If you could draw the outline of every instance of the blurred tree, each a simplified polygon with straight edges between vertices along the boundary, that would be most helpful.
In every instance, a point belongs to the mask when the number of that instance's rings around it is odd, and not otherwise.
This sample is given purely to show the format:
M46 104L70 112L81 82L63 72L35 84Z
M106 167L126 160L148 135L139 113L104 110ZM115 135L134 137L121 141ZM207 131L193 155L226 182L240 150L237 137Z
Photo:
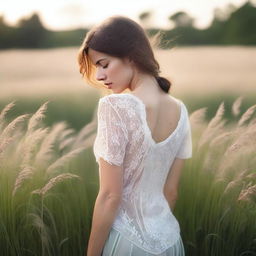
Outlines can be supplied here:
M214 44L225 44L229 45L232 44L247 45L252 44L250 45L256 44L256 30L254 24L256 24L256 9L249 0L239 8L236 8L234 5L230 4L224 9L214 9L214 17L212 21L210 26L204 31L203 35L209 43Z
M88 31L88 29L75 29L77 30L73 30L53 31L48 31L42 46L45 47L49 48L50 47L59 47L76 46L80 45L82 43L85 36Z
M186 12L180 11L168 17L168 19L174 23L175 27L192 27L194 22L194 18L190 17Z
M228 4L225 8L219 9L221 8L215 8L214 11L214 15L215 19L216 19L220 21L224 21L228 20L229 16L230 18L231 13L235 11L236 9L236 7L232 4Z
M18 42L20 47L31 48L36 48L41 47L47 31L43 26L38 15L39 14L34 13L30 18L24 19L24 18L19 21L18 26L18 36L19 42Z
M146 20L147 19L151 16L151 12L149 11L145 11L147 12L144 12L139 15L139 19L142 21Z
M0 16L0 32L3 32L5 28L9 27L6 25L8 24L6 24L3 16Z
M3 16L0 16L0 33L1 37L0 44L0 48L6 48L8 47L8 43L9 39L8 41L10 31L10 27L6 24Z
M138 16L150 37L161 31L163 34L161 48L167 48L177 43L184 45L215 44L227 44L252 45L256 45L256 0L247 1L247 2L238 8L231 4L227 5L225 9L220 9L216 8L214 11L214 17L209 27L205 29L198 29L194 27L194 18L185 12L180 11L168 17L169 21L174 25L174 29L162 30L152 27L152 15L153 11L147 11L143 12ZM80 45L84 36L88 30L84 28L72 30L56 31L50 31L45 29L40 20L39 16L35 13L31 17L21 19L17 26L9 26L5 21L3 16L0 16L0 49L13 47L20 48L55 47L75 46Z
M250 1L248 1L243 5L237 9L232 12L229 18L226 22L224 27L225 31L222 42L226 44L242 44L247 45L256 43L256 26L255 28L256 20L256 9Z
M149 28L151 26L150 21L151 23L152 12L150 11L144 11L146 12L142 12L139 16L139 19L141 23L144 28Z
M0 16L0 36L1 34L0 41L0 49L4 49L11 48L16 46L17 38L17 29L14 27L8 25L5 21L3 16Z
M205 32L204 36L208 38L208 42L209 42L212 44L220 44L222 43L222 39L225 33L225 25L226 21L229 17L229 14L218 8L215 8L214 11L214 17L210 25L205 31Z
M174 40L178 43L183 45L198 44L198 35L199 31L193 26L194 24L194 19L190 15L185 12L181 11L180 11L168 17L169 21L173 23L175 28L167 32L167 38L175 39Z

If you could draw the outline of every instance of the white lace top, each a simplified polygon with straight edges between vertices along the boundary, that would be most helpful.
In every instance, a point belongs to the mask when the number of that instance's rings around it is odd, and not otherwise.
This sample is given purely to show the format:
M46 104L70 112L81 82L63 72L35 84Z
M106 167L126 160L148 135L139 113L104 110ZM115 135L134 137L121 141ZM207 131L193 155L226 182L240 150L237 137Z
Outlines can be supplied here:
M179 104L181 108L180 117L176 128L168 138L158 143L153 140L150 129L147 124L146 113L146 108L143 102L136 96L129 93L122 94L113 94L102 97L99 101L98 110L98 123L97 134L93 148L97 163L100 157L109 163L114 165L123 166L123 190L122 199L117 216L112 227L118 231L129 240L139 247L153 254L159 254L169 248L178 240L180 233L180 228L178 222L172 212L163 194L164 185L169 171L175 157L182 158L190 158L192 155L192 149L191 130L187 110L184 104L181 100L174 98Z

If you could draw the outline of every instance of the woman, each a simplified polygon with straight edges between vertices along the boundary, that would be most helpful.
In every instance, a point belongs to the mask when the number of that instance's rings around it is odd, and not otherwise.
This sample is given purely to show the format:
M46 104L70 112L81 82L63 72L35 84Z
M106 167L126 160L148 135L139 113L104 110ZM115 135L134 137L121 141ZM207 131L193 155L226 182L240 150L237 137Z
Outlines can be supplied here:
M176 201L180 175L185 159L191 157L192 151L191 131L186 107L182 101L173 97L168 94L171 84L167 79L159 76L160 70L145 32L137 23L127 17L115 16L108 19L88 32L79 52L79 59L80 71L86 79L93 83L95 78L114 93L103 97L99 100L98 111L98 127L93 149L99 167L100 187L94 208L91 232L86 256L130 256L156 255L167 256L180 256L185 255L178 222L172 212Z

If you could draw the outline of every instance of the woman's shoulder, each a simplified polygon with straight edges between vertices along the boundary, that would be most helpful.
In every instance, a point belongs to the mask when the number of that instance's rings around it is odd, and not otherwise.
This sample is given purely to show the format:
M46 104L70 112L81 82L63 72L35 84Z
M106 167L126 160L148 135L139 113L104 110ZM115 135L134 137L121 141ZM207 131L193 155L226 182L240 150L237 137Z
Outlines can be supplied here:
M103 110L104 109L117 114L123 121L124 122L128 125L128 123L133 122L140 121L142 116L143 111L142 107L138 101L131 95L128 93L113 94L115 93L104 96L99 99L99 109Z
M173 102L173 103L184 104L182 100L181 99L169 94L168 95L169 100Z
M127 93L123 93L117 94L118 93L114 93L112 94L106 95L100 98L99 103L99 104L106 103L107 103L113 106L112 107L120 109L130 109L135 107L138 103L131 94Z
M186 105L183 100L182 100L179 98L175 97L171 95L168 95L173 102L175 102L181 106L181 108L182 108L186 111L184 112L188 112L187 106Z
M130 93L111 93L113 94L109 94L104 96L99 99L102 100L113 100L117 99L115 100L128 99L133 99L132 94Z

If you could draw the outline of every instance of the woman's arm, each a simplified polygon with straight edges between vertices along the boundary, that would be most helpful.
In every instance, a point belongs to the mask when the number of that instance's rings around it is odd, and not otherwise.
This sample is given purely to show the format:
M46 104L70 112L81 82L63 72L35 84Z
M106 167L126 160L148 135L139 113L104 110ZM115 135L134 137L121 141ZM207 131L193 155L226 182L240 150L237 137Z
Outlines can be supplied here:
M164 195L169 204L170 207L173 212L175 205L178 197L178 190L181 173L182 170L184 165L185 159L175 158L175 159L171 167L164 186Z
M102 252L105 243L107 239L112 225L118 209L119 201L118 199L110 196L108 197L99 193L96 200L93 215L92 226L88 245L87 256L100 256Z
M114 220L116 216L121 199L123 183L123 178L122 167L110 164L101 158L100 158L99 162L100 186L99 192L95 204L93 213L92 226L88 246L87 252L87 256L101 256L105 243L107 239Z

